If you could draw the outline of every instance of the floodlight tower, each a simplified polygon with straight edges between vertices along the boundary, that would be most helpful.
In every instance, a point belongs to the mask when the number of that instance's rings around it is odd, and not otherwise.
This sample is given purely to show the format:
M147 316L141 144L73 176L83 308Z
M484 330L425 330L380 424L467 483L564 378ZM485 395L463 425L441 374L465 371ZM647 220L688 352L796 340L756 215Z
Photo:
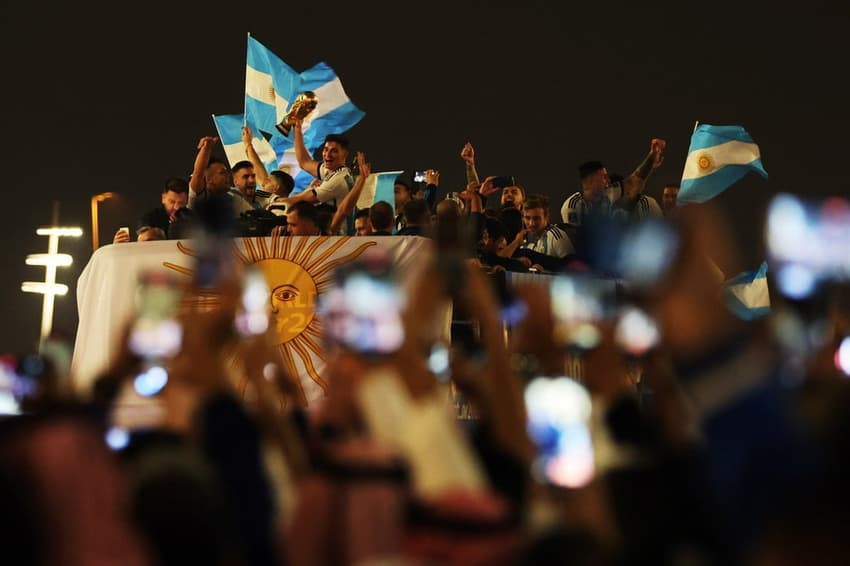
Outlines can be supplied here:
M54 299L56 295L64 296L68 291L68 286L60 283L56 283L56 268L70 266L73 261L72 255L59 253L59 237L80 237L83 233L81 228L56 226L58 220L57 207L54 207L54 225L44 228L37 228L36 234L42 236L48 236L48 253L29 254L26 259L26 265L37 265L46 267L45 280L40 282L26 281L22 283L21 291L39 293L43 295L43 302L41 328L39 344L39 352L52 330Z

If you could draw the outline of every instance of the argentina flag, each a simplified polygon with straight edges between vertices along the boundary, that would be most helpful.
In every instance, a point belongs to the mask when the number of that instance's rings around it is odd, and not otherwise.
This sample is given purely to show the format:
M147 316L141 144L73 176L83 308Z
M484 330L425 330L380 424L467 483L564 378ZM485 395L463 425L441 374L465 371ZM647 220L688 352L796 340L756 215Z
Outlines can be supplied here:
M249 35L246 67L245 106L245 122L267 142L277 157L277 165L288 164L287 154L293 154L294 141L291 136L284 136L275 126L282 121L296 97L303 92L312 91L317 95L317 106L304 120L302 129L305 145L311 153L319 148L328 134L345 132L359 122L366 114L351 102L344 90L341 81L332 68L322 61L299 74L258 41ZM290 166L290 172L296 180L295 193L306 187L312 179L299 178L298 172L293 173Z
M242 127L245 123L243 114L229 114L225 115L212 115L226 157L231 166L239 161L249 160L242 141ZM252 127L253 135L252 144L268 172L278 168L278 158L272 146L260 134L256 129Z
M763 261L758 270L744 272L735 277L724 282L723 287L724 298L727 306L738 318L745 320L751 320L763 317L770 313L770 300L767 279L768 264Z
M299 167L293 147L283 150L279 155L275 150L256 128L252 128L253 134L252 143L265 167L267 173L279 169L285 171L291 175L295 182L294 194L305 188L313 181L314 177ZM248 160L241 137L242 127L245 122L244 114L212 115L226 158L231 166L242 160Z
M301 81L299 74L259 42L249 35L248 40L245 87L245 114L250 126L261 131L268 141L276 132L275 126L284 117L289 106L298 94Z
M384 201L390 204L395 211L395 204L394 187L396 178L404 171L399 170L397 171L391 171L372 173L367 179L359 196L356 206L359 209L369 208L376 202Z
M767 179L767 173L762 164L759 149L749 134L740 126L719 126L700 124L693 133L683 173L678 200L682 204L705 202L721 193L751 170L759 173Z

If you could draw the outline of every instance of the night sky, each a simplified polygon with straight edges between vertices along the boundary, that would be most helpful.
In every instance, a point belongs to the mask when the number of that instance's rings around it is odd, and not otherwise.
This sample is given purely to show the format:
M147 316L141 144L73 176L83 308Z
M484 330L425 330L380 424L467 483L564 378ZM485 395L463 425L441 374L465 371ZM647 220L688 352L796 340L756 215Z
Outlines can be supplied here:
M90 197L109 190L121 195L100 205L100 242L108 244L119 225L134 226L139 215L158 204L161 187L168 176L189 176L199 137L215 134L211 113L242 113L246 38L249 32L299 72L322 60L335 69L352 101L367 114L349 133L353 150L363 150L375 170L438 168L443 188L462 190L465 171L458 152L467 140L474 144L480 175L514 175L525 190L549 195L551 215L557 218L562 200L578 188L577 164L588 159L601 159L611 172L628 173L646 153L652 136L668 140L665 165L651 177L647 193L659 199L663 183L680 179L694 122L744 125L759 146L769 180L750 174L715 200L728 212L746 268L755 268L763 259L760 238L764 205L775 192L790 191L811 195L848 194L846 177L848 112L846 11L841 2L796 2L791 10L772 4L708 2L517 2L507 7L479 1L447 3L355 2L197 4L195 17L186 14L188 3L171 3L180 14L152 6L93 9L77 4L56 8L34 3L18 5L19 18L6 17L2 35L5 111L2 115L7 194L0 287L4 308L0 352L27 352L37 348L42 296L19 291L22 280L43 280L44 268L25 266L26 254L47 252L47 238L34 235L37 227L50 224L53 204L58 201L61 224L82 226L83 238L62 240L59 251L74 254L75 265L59 270L58 279L73 290L58 300L53 327L73 337L77 326L76 280L91 255Z

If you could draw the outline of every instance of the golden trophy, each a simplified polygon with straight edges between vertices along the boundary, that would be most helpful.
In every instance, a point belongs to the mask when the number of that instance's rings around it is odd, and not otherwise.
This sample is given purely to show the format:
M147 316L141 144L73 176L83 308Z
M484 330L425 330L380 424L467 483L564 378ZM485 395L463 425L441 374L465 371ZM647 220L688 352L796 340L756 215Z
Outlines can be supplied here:
M284 136L288 136L289 133L295 120L299 119L303 120L307 116L315 109L318 103L317 95L311 91L305 91L297 96L290 109L282 121L276 125L277 130L281 132Z

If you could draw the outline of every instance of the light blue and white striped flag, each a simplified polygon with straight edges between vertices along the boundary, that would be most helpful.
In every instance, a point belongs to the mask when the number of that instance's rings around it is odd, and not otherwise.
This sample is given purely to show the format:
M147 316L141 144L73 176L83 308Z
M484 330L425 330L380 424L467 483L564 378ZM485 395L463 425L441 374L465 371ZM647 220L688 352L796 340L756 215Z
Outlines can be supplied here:
M724 298L727 306L737 317L747 321L763 317L770 313L770 300L766 274L768 267L767 262L762 262L758 270L744 272L731 279L727 280L723 285Z
M315 179L312 175L300 168L294 153L294 148L290 147L278 155L271 145L260 133L257 129L253 127L254 136L252 142L268 173L278 168L290 174L295 181L294 193L298 192L309 185ZM244 114L229 114L227 115L213 115L213 119L228 162L232 165L239 161L248 159L241 137L241 129L244 123Z
M396 178L404 171L392 171L373 173L367 178L355 207L362 209L371 207L375 202L384 201L390 204L395 211L394 187Z
M268 141L273 136L282 136L275 127L285 115L288 108L299 92L301 80L299 74L259 42L249 35L248 40L245 86L245 114L251 127L260 130Z
M718 126L700 123L693 133L678 195L678 203L683 204L705 202L721 193L751 170L759 173L767 179L767 173L762 164L759 149L749 134L740 126Z
M248 159L242 140L242 127L244 123L244 115L240 114L212 115L224 151L231 166L239 161ZM256 128L252 128L254 136L252 143L260 158L266 167L267 172L278 168L278 158L274 150Z
M246 122L266 140L277 156L279 166L295 159L287 159L286 154L293 156L293 138L284 135L275 128L282 121L295 98L302 92L311 91L317 95L317 106L305 120L302 127L305 145L311 153L320 147L328 134L346 132L364 117L365 113L355 106L345 93L339 78L330 66L322 62L299 74L258 41L249 35L246 70L245 109ZM290 166L290 172L296 180L294 194L307 186L312 179L308 180L293 173Z

